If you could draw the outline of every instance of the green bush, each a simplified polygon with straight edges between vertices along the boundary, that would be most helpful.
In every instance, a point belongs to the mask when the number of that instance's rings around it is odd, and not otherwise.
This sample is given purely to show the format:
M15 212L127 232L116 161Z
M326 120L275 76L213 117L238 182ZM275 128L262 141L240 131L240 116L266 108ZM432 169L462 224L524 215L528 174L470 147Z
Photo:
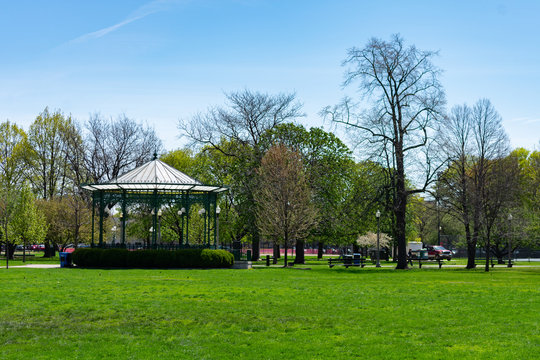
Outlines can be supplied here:
M79 267L106 268L227 268L232 266L234 262L234 258L232 254L224 250L196 249L185 249L173 251L161 250L143 250L131 251L124 249L111 249L86 248L82 249L76 249L72 254L73 263Z

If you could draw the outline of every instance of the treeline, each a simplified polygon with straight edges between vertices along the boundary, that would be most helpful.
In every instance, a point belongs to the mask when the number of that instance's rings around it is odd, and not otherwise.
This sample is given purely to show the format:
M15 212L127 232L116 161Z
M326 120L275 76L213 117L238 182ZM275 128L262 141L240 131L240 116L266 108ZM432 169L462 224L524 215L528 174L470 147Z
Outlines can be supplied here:
M59 110L51 112L47 107L32 123L27 131L8 120L0 124L0 242L12 257L16 244L24 245L44 243L46 257L69 244L88 243L91 236L91 201L88 194L81 190L81 185L109 180L151 159L153 153L162 149L161 141L152 129L124 116L107 119L98 114L92 115L87 122L79 123Z
M462 237L468 250L468 267L474 267L476 250L480 247L500 259L509 252L509 238L513 248L526 245L537 246L540 233L540 152L523 149L511 150L499 115L488 99L479 100L471 107L462 104L447 111L444 90L439 80L441 70L431 62L437 54L406 45L400 36L394 35L389 42L373 38L362 48L351 48L344 63L347 68L343 86L357 85L358 99L345 97L339 104L325 107L319 115L347 131L358 157L334 134L319 128L307 129L297 123L305 115L295 94L269 94L247 90L225 94L225 103L178 123L179 133L191 141L190 148L163 152L161 142L152 129L123 116L110 120L94 114L86 123L79 123L58 111L52 113L45 109L26 132L10 122L3 123L0 129L2 198L0 211L1 241L9 246L42 238L48 249L59 249L66 244L88 242L90 237L90 200L80 184L107 181L151 159L153 152L161 153L161 160L205 183L229 185L230 190L219 199L220 215L219 239L221 244L250 243L256 259L262 241L274 242L276 255L280 246L296 246L297 262L303 262L304 243L318 244L320 257L324 245L357 245L358 237L377 228L376 211L380 211L380 229L391 237L397 256L397 268L407 268L406 242L417 239L433 243L441 242L441 234ZM182 241L183 217L170 209L163 209L160 229L162 242ZM135 209L127 232L132 238L149 240L148 208ZM190 243L201 244L202 222L195 216L189 224ZM115 216L115 204L108 204L106 214L112 220ZM21 218L34 220L27 225L15 220Z

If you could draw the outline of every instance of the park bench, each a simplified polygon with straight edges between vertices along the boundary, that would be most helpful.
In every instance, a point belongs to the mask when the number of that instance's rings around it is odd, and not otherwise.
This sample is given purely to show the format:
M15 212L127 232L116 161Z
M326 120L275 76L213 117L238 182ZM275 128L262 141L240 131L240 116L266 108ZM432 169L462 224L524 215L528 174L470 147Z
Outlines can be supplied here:
M486 258L477 258L476 257L475 262L479 262L481 263L476 265L484 265L485 267ZM490 257L490 264L492 268L493 268L495 264L494 265L493 257Z
M422 269L422 263L426 264L427 263L438 263L439 270L441 268L444 261L439 258L435 259L431 259L413 258L408 257L408 263L412 265L417 261L420 269L421 267Z
M272 260L272 264L277 264L277 259L274 259L276 258L269 256L271 255L266 255L266 260L265 258L266 266L270 266L270 260ZM292 261L288 261L288 266L294 266L295 263L294 260Z
M328 264L330 268L335 267L333 266L340 265L345 266L346 269L350 266L358 266L362 268L366 265L366 258L362 257L357 257L353 258L352 256L344 257L339 256L341 257L337 258L329 258L328 260Z

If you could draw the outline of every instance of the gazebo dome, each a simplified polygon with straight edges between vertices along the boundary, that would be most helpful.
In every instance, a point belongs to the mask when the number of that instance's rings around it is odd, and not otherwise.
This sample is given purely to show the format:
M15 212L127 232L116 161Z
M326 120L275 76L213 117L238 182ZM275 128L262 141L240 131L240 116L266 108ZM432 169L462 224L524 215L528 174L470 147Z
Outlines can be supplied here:
M86 184L81 187L89 191L104 190L139 190L144 191L163 190L205 192L219 193L227 190L227 187L222 186L206 185L163 162L161 160L155 159L112 180L106 182L94 184Z

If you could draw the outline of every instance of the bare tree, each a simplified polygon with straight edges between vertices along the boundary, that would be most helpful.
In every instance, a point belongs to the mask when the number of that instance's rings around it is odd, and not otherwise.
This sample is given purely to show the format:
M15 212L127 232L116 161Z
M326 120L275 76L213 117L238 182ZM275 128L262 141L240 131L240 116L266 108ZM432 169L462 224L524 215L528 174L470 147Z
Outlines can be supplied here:
M474 258L476 253L477 237L472 236L472 210L474 192L472 188L470 179L472 171L473 162L472 157L472 147L473 127L471 110L467 105L453 106L450 114L441 129L441 148L445 150L447 158L447 169L440 174L436 188L436 192L443 205L444 209L452 216L461 222L464 227L469 261L467 267L471 268L475 267L475 262Z
M287 265L287 250L292 241L302 240L309 235L310 230L316 223L316 214L315 207L311 200L312 195L304 171L300 154L290 150L285 145L276 145L269 149L263 158L258 173L260 177L260 186L256 193L257 211L257 223L262 235L284 245L285 251L285 268Z
M482 215L486 215L485 211L487 204L490 200L487 195L487 185L491 168L497 163L492 160L503 159L509 152L509 141L501 123L502 119L488 99L480 99L474 106L472 112L473 131L474 135L473 140L473 155L476 160L472 178L475 195L473 198L473 238L478 238L478 235L482 229ZM489 249L486 253L486 271L489 271L488 260L489 260ZM489 240L485 249L490 248Z
M96 182L112 180L123 173L143 164L151 159L154 153L159 153L163 147L153 128L147 127L121 114L116 120L110 119L105 119L98 114L93 114L87 124L88 133L85 141L87 153L86 166L90 174L92 181Z
M447 150L448 162L448 167L440 177L440 191L445 204L450 213L464 224L467 242L468 256L467 268L475 268L475 255L479 237L483 233L486 237L487 258L489 258L489 241L492 226L500 211L503 202L507 201L500 192L500 184L496 183L499 176L497 172L505 169L499 167L500 162L509 152L508 139L502 127L500 115L496 111L489 100L481 99L471 109L465 105L453 108L451 115L443 128L444 139L443 148Z
M399 35L394 35L389 43L373 37L363 49L351 48L343 65L349 66L345 76L344 86L348 86L359 80L363 100L372 104L369 108L358 114L356 110L360 104L355 104L349 99L345 99L340 105L323 109L322 113L336 122L361 131L361 142L377 152L373 154L392 171L392 186L395 191L393 209L396 223L395 234L398 246L398 270L407 268L405 222L408 195L423 192L434 179L438 166L434 164L432 140L444 110L445 98L439 79L440 70L430 61L437 53L429 51L422 51L413 46L405 47L403 40ZM407 182L407 173L412 178L414 174L422 174L422 179L414 179L420 186L412 189Z
M211 107L207 113L197 115L190 122L180 121L179 129L195 144L212 148L231 158L229 171L232 175L231 193L235 194L235 208L251 236L254 259L258 259L260 255L259 246L259 232L256 221L254 192L257 188L256 170L259 166L263 155L259 145L262 134L282 123L293 120L304 115L301 111L301 104L297 102L294 94L285 94L271 95L245 90L226 94L227 107Z

